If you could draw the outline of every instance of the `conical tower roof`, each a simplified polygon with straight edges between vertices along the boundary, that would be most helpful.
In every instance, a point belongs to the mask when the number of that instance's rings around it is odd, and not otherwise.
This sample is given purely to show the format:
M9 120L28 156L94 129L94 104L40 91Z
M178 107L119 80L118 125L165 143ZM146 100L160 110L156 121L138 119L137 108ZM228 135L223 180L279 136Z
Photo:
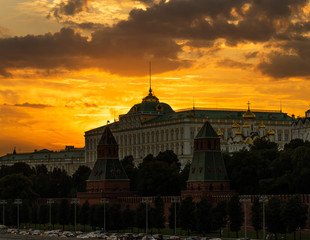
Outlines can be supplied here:
M188 182L222 182L229 181L228 178L223 158L221 153L220 146L220 139L215 131L207 120L197 135L195 139L195 146L193 158L191 165L191 170L189 176Z
M109 127L106 127L98 144L97 149L97 160L91 173L87 181L129 181L128 177L122 165L119 160L118 155L118 145Z
M215 131L209 122L210 121L206 121L205 123L196 136L195 140L196 139L203 138L219 138L218 134Z
M105 127L105 129L98 144L99 145L117 145L117 143L109 127Z

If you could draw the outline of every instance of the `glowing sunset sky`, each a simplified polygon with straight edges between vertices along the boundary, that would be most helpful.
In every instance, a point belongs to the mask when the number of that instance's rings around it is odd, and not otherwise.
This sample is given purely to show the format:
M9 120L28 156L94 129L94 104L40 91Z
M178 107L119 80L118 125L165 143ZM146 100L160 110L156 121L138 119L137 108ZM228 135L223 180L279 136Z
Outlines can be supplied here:
M173 109L188 108L192 107L194 96L195 106L210 108L246 108L249 100L253 109L279 110L281 104L283 112L302 116L309 107L310 95L310 1L304 0L125 0L0 0L0 156L10 152L16 147L17 152L25 152L45 148L56 150L62 149L66 145L84 146L84 132L92 128L98 127L128 111L132 105L141 101L148 92L149 61L152 62L152 88L154 93L161 101L170 104Z

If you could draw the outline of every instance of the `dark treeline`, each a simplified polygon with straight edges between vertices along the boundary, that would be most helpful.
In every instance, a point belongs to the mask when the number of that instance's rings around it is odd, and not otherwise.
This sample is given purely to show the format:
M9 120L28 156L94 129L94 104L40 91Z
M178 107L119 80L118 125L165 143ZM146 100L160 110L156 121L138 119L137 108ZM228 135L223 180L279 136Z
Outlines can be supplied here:
M283 202L276 198L269 199L266 209L267 224L268 231L275 233L295 232L298 227L303 228L306 217L307 209L296 194L309 194L310 174L310 143L298 139L292 141L279 151L275 143L260 140L256 140L249 151L243 150L229 155L223 154L232 188L239 194L292 194L297 196ZM21 222L26 222L46 224L49 218L49 204L36 205L35 200L39 198L64 198L61 202L52 204L52 222L64 225L73 224L73 205L66 198L76 197L76 192L85 191L87 179L90 173L89 167L81 166L71 178L64 170L55 169L50 173L43 164L33 169L24 163L17 163L12 166L1 166L0 173L0 198L8 201L6 208L7 223L12 225L16 224L16 205L12 204L15 199L22 199L23 203L21 207ZM178 196L186 187L190 166L186 165L182 168L177 156L171 151L160 152L156 157L150 155L146 156L141 164L135 167L133 156L127 156L121 162L131 182L131 190L136 192L143 196ZM194 203L191 198L187 198L176 205L177 211L177 226L187 231L198 231L204 233L219 230L223 227L229 225L229 229L237 234L242 224L242 211L239 200L237 195L227 202L219 202L216 206L212 206L207 199L203 199L198 203ZM136 227L143 229L145 225L145 206L142 202L137 209L133 210L128 207L123 210L118 204L107 204L107 228L116 230L121 228ZM86 203L81 206L77 205L78 217L77 221L83 226L88 225L99 227L103 227L103 205L90 205ZM150 227L159 229L163 227L163 204L161 198L156 198L156 205L154 201L149 209L150 219ZM257 231L261 229L262 208L261 203L257 200L252 209L252 224ZM169 224L172 229L174 225L174 207L172 203L169 218ZM278 220L273 226L272 218Z
M259 139L254 142L254 144L249 151L245 150L233 153L231 156L223 154L228 174L231 181L232 190L233 188L240 194L309 194L310 188L310 143L299 139L292 140L289 144L286 144L283 150L278 150L277 144Z

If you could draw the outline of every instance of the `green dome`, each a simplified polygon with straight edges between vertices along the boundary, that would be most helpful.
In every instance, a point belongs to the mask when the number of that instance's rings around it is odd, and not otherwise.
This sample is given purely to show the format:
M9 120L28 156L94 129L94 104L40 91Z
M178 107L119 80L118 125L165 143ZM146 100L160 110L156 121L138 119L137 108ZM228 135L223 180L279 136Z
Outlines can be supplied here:
M141 113L145 113L158 114L163 113L174 112L172 108L168 104L159 102L143 102L133 106L128 113L128 114Z

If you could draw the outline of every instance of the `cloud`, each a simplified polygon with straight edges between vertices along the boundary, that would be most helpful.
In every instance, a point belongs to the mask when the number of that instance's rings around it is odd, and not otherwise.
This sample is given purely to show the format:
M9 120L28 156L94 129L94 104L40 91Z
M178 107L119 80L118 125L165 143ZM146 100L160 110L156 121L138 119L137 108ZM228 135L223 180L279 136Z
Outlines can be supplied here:
M218 65L216 66L222 67L237 68L242 69L246 69L252 67L252 64L247 63L233 60L231 59L226 58L222 60L221 60L216 63Z
M43 108L52 107L51 105L41 104L33 104L26 102L22 104L7 105L9 104L3 104L4 106L8 106L23 107L34 108L38 108L42 109Z
M223 38L227 45L235 46L240 43L251 42L255 43L259 42L266 43L270 41L291 41L292 35L296 38L302 38L309 30L309 23L302 17L297 17L303 14L302 9L309 1L303 0L216 0L197 0L141 1L150 7L143 9L134 9L130 12L127 20L123 20L112 26L90 22L78 23L67 21L71 28L62 28L59 32L35 36L31 35L20 37L0 39L0 74L5 77L9 77L12 70L20 68L55 69L77 70L93 67L115 74L126 76L140 76L148 74L147 65L150 59L153 63L155 74L192 66L195 60L181 57L186 46L196 49L215 49L215 42ZM72 16L86 11L90 0L71 0L59 3L51 12L57 17ZM92 31L91 38L85 37L72 28L88 29ZM263 63L257 68L267 74L268 61ZM246 57L257 57L252 51ZM202 51L206 54L212 54L211 52ZM237 65L230 63L231 67ZM272 54L269 61L272 62Z
M84 103L85 106L90 108L93 107L95 108L99 106L96 104Z
M283 50L281 51L277 51L273 52L268 55L268 59L258 64L257 68L263 73L267 75L271 76L275 78L300 77L310 76L310 38L303 38L305 39L287 41L283 43L278 44L275 46Z
M259 52L257 51L253 51L255 52L249 52L244 55L246 59L256 58L258 56Z
M50 17L52 14L55 18L59 19L62 19L64 15L65 16L73 16L79 13L87 10L87 6L89 2L89 0L69 0L65 2L64 1L60 2L56 7L51 10L48 17Z

